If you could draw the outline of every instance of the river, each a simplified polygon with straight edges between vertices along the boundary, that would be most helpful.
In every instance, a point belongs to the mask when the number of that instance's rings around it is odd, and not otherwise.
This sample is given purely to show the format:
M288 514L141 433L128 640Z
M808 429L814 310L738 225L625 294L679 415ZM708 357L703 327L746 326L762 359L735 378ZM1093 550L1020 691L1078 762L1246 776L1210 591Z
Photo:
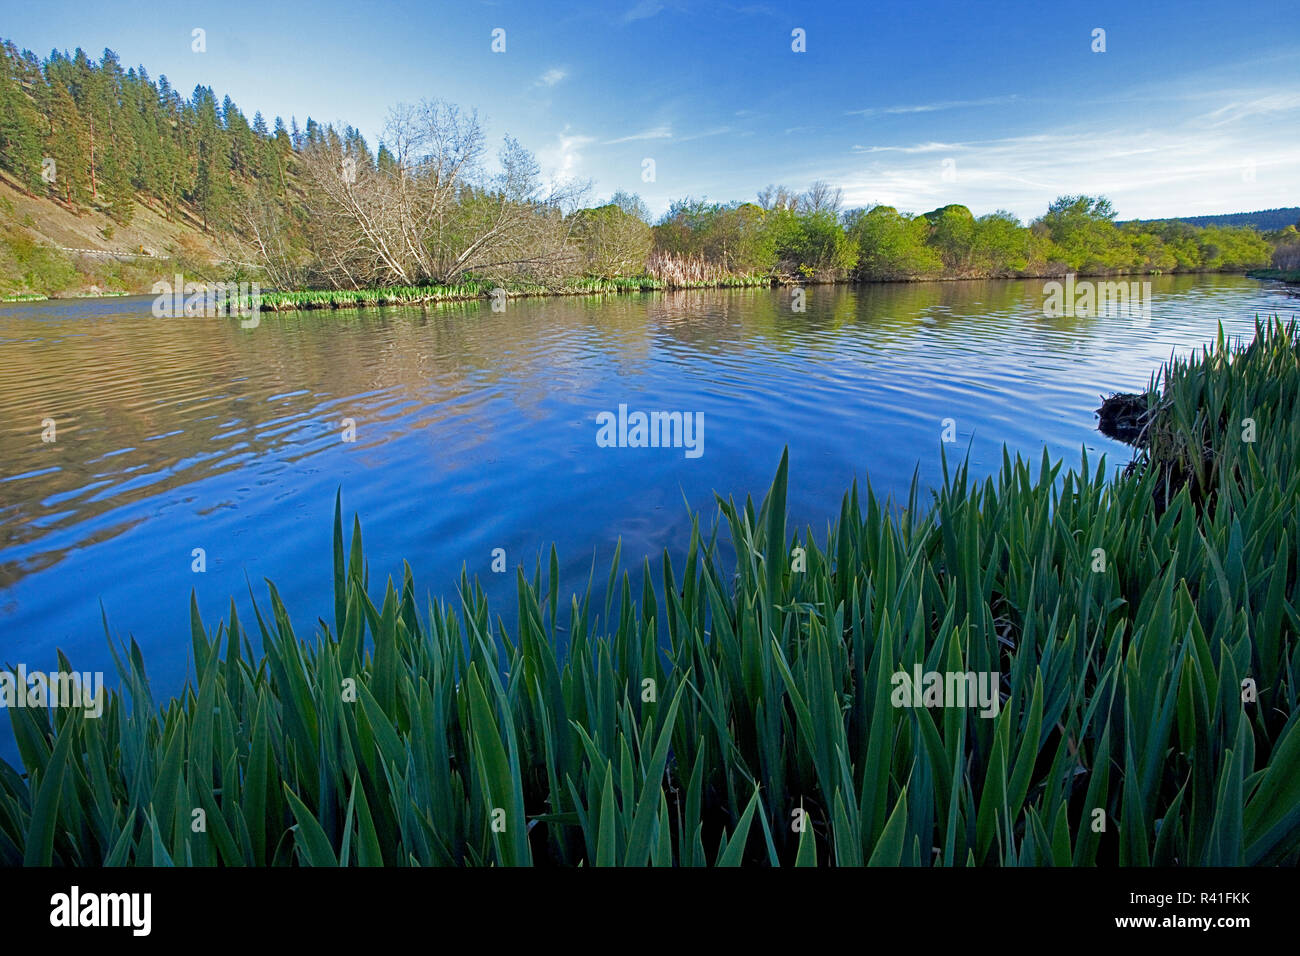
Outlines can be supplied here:
M143 649L156 693L175 694L189 669L188 595L194 589L209 627L227 615L231 596L251 624L249 586L265 609L265 577L274 580L302 637L320 616L331 620L331 522L335 491L362 520L373 592L410 562L419 590L451 598L462 567L481 578L498 613L513 616L515 567L558 545L564 592L585 587L593 562L602 581L618 538L637 587L642 556L682 550L690 527L686 503L712 517L712 493L761 498L785 446L789 446L791 520L822 533L855 476L885 494L904 495L916 469L924 486L939 481L941 447L982 474L997 470L1003 446L1037 459L1044 450L1075 465L1082 449L1119 467L1132 453L1094 431L1100 394L1142 388L1163 359L1212 341L1220 321L1230 334L1250 335L1256 315L1294 315L1297 303L1264 283L1236 276L1154 277L1150 317L1047 317L1042 281L953 282L807 289L805 311L795 311L791 290L702 291L613 297L512 300L498 313L487 302L371 311L264 314L255 329L229 318L154 319L148 297L0 305L0 663L52 670L60 647L78 670L104 670L114 684L100 604L115 635L133 635ZM601 447L598 416L677 411L704 426L692 447ZM500 548L511 573L493 573L493 551Z

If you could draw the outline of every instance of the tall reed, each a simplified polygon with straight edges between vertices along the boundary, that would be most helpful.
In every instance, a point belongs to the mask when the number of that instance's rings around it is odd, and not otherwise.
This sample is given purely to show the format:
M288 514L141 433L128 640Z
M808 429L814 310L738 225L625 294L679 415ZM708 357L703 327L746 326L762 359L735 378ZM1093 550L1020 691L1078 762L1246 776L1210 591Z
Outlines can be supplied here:
M768 286L772 284L771 276L736 273L728 271L720 263L706 259L702 256L681 256L661 251L655 251L647 262L647 273L668 288L681 289L712 287L739 287Z

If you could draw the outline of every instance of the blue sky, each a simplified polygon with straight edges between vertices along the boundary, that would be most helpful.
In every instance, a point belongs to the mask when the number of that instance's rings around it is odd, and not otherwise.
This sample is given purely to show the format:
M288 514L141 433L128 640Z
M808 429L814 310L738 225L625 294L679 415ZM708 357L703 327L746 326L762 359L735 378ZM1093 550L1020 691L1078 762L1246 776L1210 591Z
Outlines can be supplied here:
M354 124L376 146L389 106L435 97L478 109L493 144L509 133L537 154L547 177L591 180L593 200L621 189L640 193L657 214L674 198L750 199L768 182L802 189L818 177L843 187L847 206L885 202L914 213L960 201L979 214L1005 207L1028 221L1060 193L1105 194L1125 219L1215 213L1300 204L1300 21L1291 2L996 2L687 3L670 0L607 0L603 2L369 2L78 3L46 0L7 11L0 33L43 56L53 49L116 50L125 66L142 64L187 94L199 82L231 96L245 112ZM191 51L191 30L206 30L207 52ZM505 53L490 50L495 28L505 29ZM796 27L806 32L806 53L791 50ZM1105 53L1092 52L1096 28L1105 30ZM654 182L643 181L644 160L654 160Z

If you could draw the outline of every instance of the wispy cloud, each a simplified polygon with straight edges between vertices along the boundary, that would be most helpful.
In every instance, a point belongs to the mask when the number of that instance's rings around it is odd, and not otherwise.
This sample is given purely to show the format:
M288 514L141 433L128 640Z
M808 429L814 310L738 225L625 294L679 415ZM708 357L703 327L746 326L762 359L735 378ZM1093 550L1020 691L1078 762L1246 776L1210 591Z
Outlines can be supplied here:
M623 14L623 21L627 23L652 17L664 9L663 4L653 0L641 0Z
M1204 123L1192 119L1160 131L1134 125L1072 126L1036 134L974 141L851 146L852 166L808 171L843 186L847 206L882 202L915 213L950 202L966 203L978 212L1005 206L1025 218L1037 216L1056 195L1084 193L1110 197L1123 218L1215 212L1227 208L1254 209L1277 205L1278 188L1300 179L1300 152L1262 141L1255 130L1207 135Z
M686 142L714 136L729 134L737 132L732 126L722 126L716 128L693 134L676 138L678 142Z
M538 79L535 85L547 87L553 87L565 79L568 75L567 71L561 68L551 68L544 72Z
M969 145L961 144L930 142L905 146L864 146L855 144L851 148L851 152L864 154L887 153L912 154L924 153L947 152L969 148Z
M1300 111L1300 92L1287 91L1270 93L1242 101L1234 101L1204 115L1204 120L1212 127L1218 127L1250 117Z
M855 115L867 117L879 115L902 115L1009 104L1019 99L1015 94L971 100L957 100L920 104L886 107L877 107L846 111L846 115Z
M604 141L602 145L614 145L634 141L672 138L671 125L664 124L629 135Z

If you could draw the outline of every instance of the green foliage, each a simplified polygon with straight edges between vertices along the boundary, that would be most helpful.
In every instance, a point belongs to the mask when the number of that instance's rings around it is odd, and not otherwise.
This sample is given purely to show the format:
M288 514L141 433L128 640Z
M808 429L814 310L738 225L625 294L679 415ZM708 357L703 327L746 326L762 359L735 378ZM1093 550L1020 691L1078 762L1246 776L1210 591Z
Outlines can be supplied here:
M779 269L784 272L812 276L841 277L854 268L858 259L858 249L843 229L834 213L826 211L813 212L791 209L776 209L767 212L763 227L770 231Z
M21 60L11 43L0 43L0 164L13 173L23 187L33 194L42 189L41 171L42 155L42 117L29 98L23 92L24 71Z
M777 265L778 258L774 225L762 209L751 203L712 204L689 198L673 202L668 212L654 228L654 251L680 259L702 258L718 265L722 270L739 273L770 273Z
M228 96L219 106L213 90L198 86L187 102L162 78L155 82L142 67L124 70L116 54L106 49L97 64L80 48L71 55L55 50L44 62L6 41L0 44L0 163L32 193L59 199L71 205L96 205L122 226L132 222L138 195L173 218L187 202L206 227L230 226L236 198L263 182L283 193L287 153L293 148L280 120L273 134L262 120L255 131ZM41 178L42 160L54 160L52 182Z
M122 688L108 693L101 719L70 710L8 708L23 767L0 766L0 865L369 865L1295 865L1300 859L1300 721L1296 709L1300 622L1300 417L1300 344L1295 326L1268 324L1246 350L1223 342L1164 370L1159 419L1169 441L1208 450L1216 465L1195 501L1188 484L1157 495L1168 473L1152 467L1123 473L1009 459L986 481L949 465L928 509L915 482L902 510L854 486L822 543L786 527L787 462L784 455L763 503L717 501L735 562L694 522L684 562L642 563L637 584L615 557L602 610L587 591L561 606L557 556L517 577L518 627L499 630L481 589L462 572L458 595L418 615L410 569L374 603L358 521L347 543L339 501L333 528L334 613L308 640L298 636L273 585L250 633L236 614L209 631L191 600L194 679L175 700L154 701L138 646L113 647ZM896 707L893 674L913 670L997 672L1004 697L995 717L967 708ZM1238 422L1253 417L1255 442L1243 442ZM802 833L789 826L796 808L807 812Z
M57 250L37 242L24 230L7 223L0 224L0 291L10 292L39 293L43 295L57 294L71 287L79 275L71 261Z
M927 244L929 224L926 218L905 216L890 206L877 206L850 220L849 236L858 245L858 276L870 280L882 280L925 277L939 274L944 267L939 254Z
M1268 243L1254 230L1244 227L1208 227L1198 232L1196 237L1202 267L1212 270L1239 270L1261 265L1269 261L1272 251Z
M656 252L680 259L703 259L735 274L778 274L786 276L843 278L856 264L857 250L831 210L815 211L788 204L765 209L751 203L713 204L691 199L676 201L654 230Z
M574 214L573 236L581 249L587 274L604 278L643 274L652 249L653 241L650 226L640 218L611 202L598 208L581 210Z
M1104 273L1117 270L1126 263L1127 245L1114 222L1115 212L1107 199L1084 196L1063 196L1051 203L1046 213L1036 222L1052 243L1053 256L1073 272Z
M488 297L499 287L511 298L536 296L614 294L682 288L742 288L771 285L771 280L765 276L740 275L713 271L696 278L678 276L670 269L663 273L655 272L628 276L571 278L550 284L519 282L491 282L475 279L451 285L390 286L355 290L281 291L262 292L258 297L261 309L267 311L359 308L467 301Z
M972 267L978 274L991 276L1013 276L1026 271L1029 267L1032 255L1030 234L1010 212L998 211L975 220L973 246L970 255Z
M970 210L965 206L952 204L925 214L924 218L930 225L928 242L939 254L946 272L959 275L966 273L970 269L976 241L976 222Z

